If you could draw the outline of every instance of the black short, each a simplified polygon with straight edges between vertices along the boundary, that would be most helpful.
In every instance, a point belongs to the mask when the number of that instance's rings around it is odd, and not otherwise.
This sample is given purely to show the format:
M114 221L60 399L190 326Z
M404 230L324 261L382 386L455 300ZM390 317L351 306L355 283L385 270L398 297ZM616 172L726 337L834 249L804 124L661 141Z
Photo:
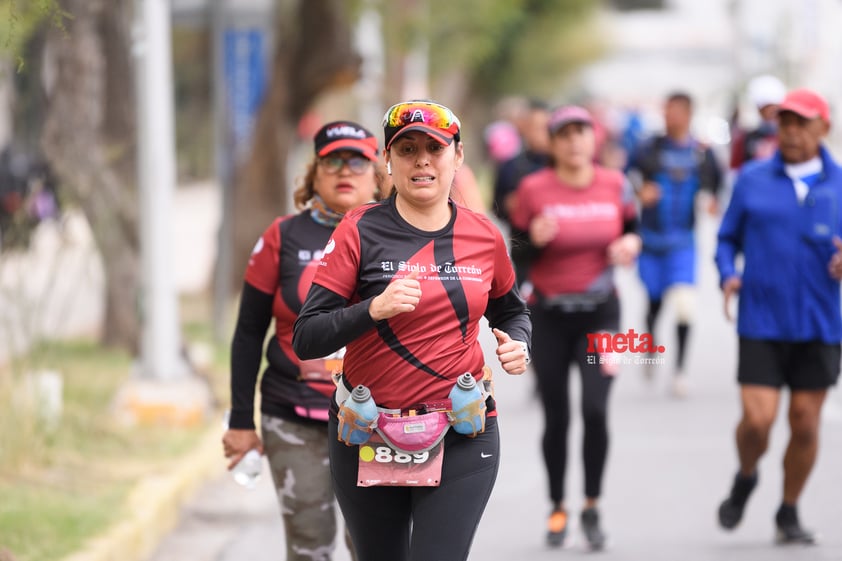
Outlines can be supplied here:
M840 371L840 344L827 344L820 341L795 342L749 339L740 336L739 345L738 380L740 384L762 385L779 388L785 385L794 390L816 390L828 388L836 384Z

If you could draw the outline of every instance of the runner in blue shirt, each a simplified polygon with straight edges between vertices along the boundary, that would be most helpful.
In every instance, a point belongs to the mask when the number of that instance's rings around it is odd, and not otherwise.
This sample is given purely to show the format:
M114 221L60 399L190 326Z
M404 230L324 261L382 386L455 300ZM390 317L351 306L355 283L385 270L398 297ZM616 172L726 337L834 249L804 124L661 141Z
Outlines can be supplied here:
M842 171L820 143L831 125L828 103L815 92L803 89L790 92L780 106L778 135L779 147L772 159L746 165L738 178L720 229L716 259L725 298L725 313L730 319L729 300L739 292L738 322L739 346L738 379L741 389L742 416L735 433L740 466L729 495L718 508L721 527L731 530L739 524L748 498L758 481L757 464L768 446L770 432L777 413L783 385L790 388L788 415L791 435L783 461L784 473L782 502L775 517L779 543L815 543L815 534L801 527L795 507L816 459L821 410L829 387L834 385L839 377L842 330L839 281L842 276ZM741 272L734 265L739 253L745 260Z
M716 212L715 197L721 185L723 173L711 149L692 136L690 129L693 105L692 99L687 93L677 92L668 96L664 110L666 135L658 136L641 146L631 159L628 167L632 178L639 178L638 196L641 205L640 232L644 246L638 260L638 270L649 300L646 322L647 331L652 334L664 300L669 296L673 301L677 323L677 357L672 386L673 394L680 398L687 395L687 387L684 368L687 344L694 314L696 273L695 222L695 201L701 189L711 193L711 212ZM651 378L653 372L647 368L646 375Z

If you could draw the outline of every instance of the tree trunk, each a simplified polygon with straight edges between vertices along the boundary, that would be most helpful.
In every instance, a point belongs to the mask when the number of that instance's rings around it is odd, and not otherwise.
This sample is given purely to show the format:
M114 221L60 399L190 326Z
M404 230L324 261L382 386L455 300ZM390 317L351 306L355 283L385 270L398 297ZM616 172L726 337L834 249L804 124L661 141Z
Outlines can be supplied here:
M246 162L236 173L234 195L233 226L232 287L238 291L252 247L263 231L276 216L292 211L286 207L288 189L294 188L285 184L287 155L295 137L298 122L317 96L330 87L354 82L359 76L360 57L353 50L347 6L345 0L283 0L278 3L276 51L273 60L270 85L255 124L251 152Z
M105 272L105 314L102 336L103 344L138 351L140 327L137 309L139 286L139 247L137 205L134 82L129 51L129 27L131 8L130 0L60 0L61 8L72 16L65 20L64 29L51 29L47 47L54 58L55 80L48 94L48 107L42 143L46 155L62 186L80 206L89 223L102 258Z

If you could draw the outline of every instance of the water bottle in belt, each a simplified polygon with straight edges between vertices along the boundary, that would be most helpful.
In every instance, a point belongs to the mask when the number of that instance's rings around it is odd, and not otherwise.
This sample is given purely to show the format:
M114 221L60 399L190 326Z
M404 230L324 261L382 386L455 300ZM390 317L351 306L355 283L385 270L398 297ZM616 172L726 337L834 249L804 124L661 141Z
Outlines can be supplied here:
M486 405L481 391L471 373L467 372L459 377L449 395L452 403L451 424L454 430L459 433L473 436L484 431Z
M377 407L369 389L363 385L357 385L339 409L339 439L350 445L364 444L369 439L378 414Z

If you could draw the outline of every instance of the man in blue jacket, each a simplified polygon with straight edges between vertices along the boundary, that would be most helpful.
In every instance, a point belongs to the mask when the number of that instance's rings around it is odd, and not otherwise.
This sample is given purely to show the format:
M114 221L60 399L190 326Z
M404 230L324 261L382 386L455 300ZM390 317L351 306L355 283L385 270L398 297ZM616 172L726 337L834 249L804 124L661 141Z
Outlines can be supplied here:
M758 481L757 465L767 446L783 386L790 387L789 420L791 434L784 458L783 500L775 516L778 542L814 544L814 534L800 526L795 506L816 459L821 409L828 390L839 377L842 330L839 281L842 273L842 171L821 143L830 128L830 112L827 102L815 92L803 89L790 92L780 106L778 135L779 147L771 160L747 164L738 177L731 200L720 227L716 257L724 296L726 316L730 317L728 301L739 292L737 331L739 335L738 381L741 387L742 416L735 433L740 466L728 497L719 507L720 526L731 530L740 522L747 499ZM740 252L745 260L741 274L735 267L735 259Z

